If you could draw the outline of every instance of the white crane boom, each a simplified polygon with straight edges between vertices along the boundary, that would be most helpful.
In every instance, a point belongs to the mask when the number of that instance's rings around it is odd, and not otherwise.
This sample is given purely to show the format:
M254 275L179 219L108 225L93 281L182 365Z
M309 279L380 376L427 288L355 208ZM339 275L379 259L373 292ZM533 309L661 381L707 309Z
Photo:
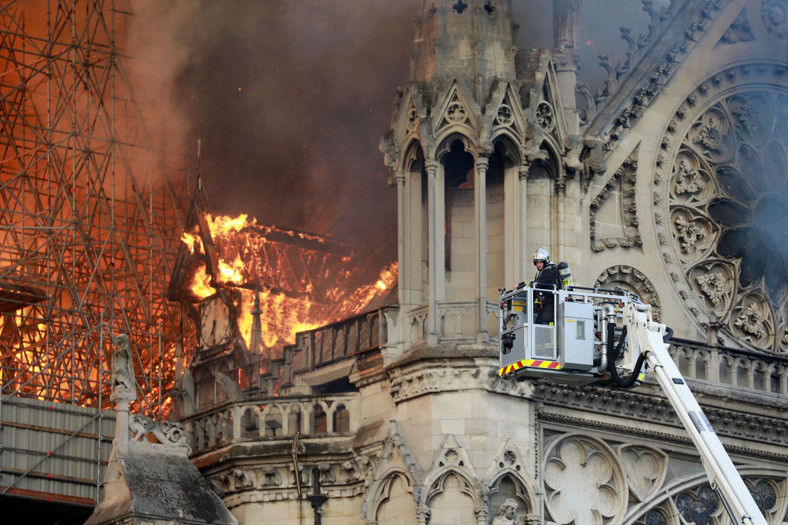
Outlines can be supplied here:
M768 525L766 521L707 418L688 387L668 351L668 345L662 341L665 334L665 325L653 322L651 318L650 305L631 303L624 307L624 325L628 327L631 350L644 354L648 364L699 452L701 460L710 482L712 489L718 490L728 513L734 523L744 525Z
M768 525L766 520L673 360L664 341L667 329L665 325L652 321L651 306L643 303L633 294L621 291L574 288L548 291L534 289L533 285L523 283L516 288L502 293L500 301L500 375L540 379L547 377L557 380L591 384L614 384L620 387L639 385L643 377L643 364L647 363L697 449L712 489L716 490L732 522L736 525ZM555 324L535 324L534 305L544 304L536 295L553 294ZM628 376L625 380L619 374Z

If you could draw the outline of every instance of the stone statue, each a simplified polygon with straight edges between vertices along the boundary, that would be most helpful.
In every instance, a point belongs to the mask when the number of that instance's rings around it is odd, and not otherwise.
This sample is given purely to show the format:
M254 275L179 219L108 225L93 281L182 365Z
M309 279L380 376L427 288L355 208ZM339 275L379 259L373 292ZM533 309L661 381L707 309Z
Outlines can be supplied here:
M512 498L507 498L501 505L497 515L494 518L491 525L516 525L516 512L518 505L516 501Z
M577 42L577 30L579 23L581 0L557 0L554 5L555 19L554 39L555 38L554 46L559 53L566 53L575 54Z
M129 338L122 333L114 339L115 349L111 354L112 374L112 390L110 399L116 403L116 425L115 438L113 442L115 452L120 458L128 452L129 434L129 408L130 402L136 399L136 385Z
M136 399L136 385L130 347L130 341L126 335L118 335L114 341L116 348L111 357L112 365L113 395L119 398L127 398L131 400Z
M237 383L228 376L218 371L216 371L214 375L216 380L220 385L229 401L240 401L244 399L244 395Z

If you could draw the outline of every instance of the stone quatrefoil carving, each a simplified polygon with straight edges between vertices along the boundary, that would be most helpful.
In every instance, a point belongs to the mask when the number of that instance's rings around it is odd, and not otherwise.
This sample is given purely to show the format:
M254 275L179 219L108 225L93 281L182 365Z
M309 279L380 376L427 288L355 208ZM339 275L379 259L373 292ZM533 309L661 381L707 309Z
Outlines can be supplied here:
M546 494L546 507L552 521L559 524L581 523L611 524L616 522L616 516L622 515L627 503L626 484L625 477L613 451L606 445L597 439L578 435L568 435L549 446L546 452L546 460L544 470L544 479Z

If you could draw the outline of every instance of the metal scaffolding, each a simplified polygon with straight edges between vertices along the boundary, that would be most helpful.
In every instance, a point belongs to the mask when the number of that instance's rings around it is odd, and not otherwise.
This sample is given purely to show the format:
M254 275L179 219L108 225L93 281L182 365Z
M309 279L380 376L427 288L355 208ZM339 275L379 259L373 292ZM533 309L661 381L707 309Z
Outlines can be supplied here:
M134 87L140 84L129 67L128 30L133 14L131 0L14 0L0 4L0 385L2 396L25 396L86 406L109 408L111 339L124 332L132 342L142 410L154 416L161 415L162 395L173 382L175 344L179 333L180 310L166 299L166 287L184 228L187 181L183 171L184 159L157 147L156 132L147 124Z

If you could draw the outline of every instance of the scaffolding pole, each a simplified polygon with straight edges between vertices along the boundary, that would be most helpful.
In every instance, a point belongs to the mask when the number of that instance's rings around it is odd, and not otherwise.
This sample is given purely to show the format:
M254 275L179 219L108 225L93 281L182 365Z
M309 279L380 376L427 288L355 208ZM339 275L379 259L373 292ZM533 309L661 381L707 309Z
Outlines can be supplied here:
M166 392L174 383L174 354L181 311L166 299L166 284L174 266L179 240L172 232L184 231L186 192L184 158L157 147L155 127L144 121L139 82L128 65L132 58L127 48L133 5L130 0L33 0L7 3L0 7L0 397L21 396L108 409L111 374L108 369L114 336L124 332L130 338L140 393L140 410L157 418L165 413Z

